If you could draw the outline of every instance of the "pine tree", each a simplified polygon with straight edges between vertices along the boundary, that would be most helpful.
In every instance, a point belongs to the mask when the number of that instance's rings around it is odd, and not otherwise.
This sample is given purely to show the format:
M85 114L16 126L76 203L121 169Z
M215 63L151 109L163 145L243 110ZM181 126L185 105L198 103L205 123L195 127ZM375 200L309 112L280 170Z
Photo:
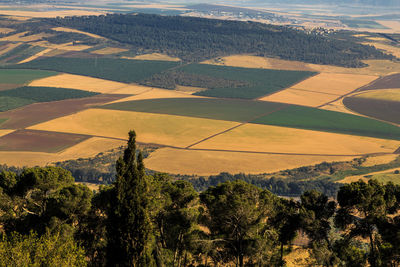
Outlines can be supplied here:
M116 166L117 174L115 186L115 203L114 210L109 210L108 235L108 260L110 265L125 266L151 266L151 251L152 245L151 222L148 209L150 201L148 182L146 177L141 151L136 157L136 135L134 131L130 131L128 145L123 156L118 159Z

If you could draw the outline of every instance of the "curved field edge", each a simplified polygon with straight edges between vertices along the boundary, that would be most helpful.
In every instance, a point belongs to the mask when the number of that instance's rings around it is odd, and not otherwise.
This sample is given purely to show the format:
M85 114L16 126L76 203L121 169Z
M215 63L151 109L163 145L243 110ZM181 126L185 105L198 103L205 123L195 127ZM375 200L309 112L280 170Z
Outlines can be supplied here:
M173 98L169 99L162 99L142 100L123 102L103 106L100 108L129 111L186 116L243 122L248 122L259 124L272 125L303 129L329 132L371 137L386 139L400 140L400 128L387 123L372 119L344 113L324 110L314 108L263 101L233 100L227 99L212 99L200 98L196 99L188 98Z
M377 99L358 97L348 97L343 99L343 103L347 108L356 112L370 117L389 122L397 124L400 124L400 102L387 100Z

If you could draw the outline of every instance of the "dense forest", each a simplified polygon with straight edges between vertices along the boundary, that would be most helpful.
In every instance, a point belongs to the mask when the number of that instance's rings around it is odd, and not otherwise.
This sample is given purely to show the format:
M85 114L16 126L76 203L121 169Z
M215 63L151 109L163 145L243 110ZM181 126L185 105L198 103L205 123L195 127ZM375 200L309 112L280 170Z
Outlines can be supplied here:
M162 174L146 175L142 152L136 152L135 133L131 130L127 147L116 163L117 180L111 185L101 188L99 192L92 192L85 185L75 184L71 173L59 167L35 167L16 172L3 170L0 175L0 266L215 266L285 266L285 256L292 250L292 243L299 231L305 232L308 242L310 266L398 266L400 262L400 215L400 187L391 183L384 185L372 180L367 183L361 181L341 186L336 201L315 190L305 191L298 201L278 197L268 191L240 180L222 183L208 188L199 194L188 181L172 181L170 177Z
M103 36L118 42L131 45L138 53L151 52L159 52L178 57L189 62L197 61L234 54L253 54L261 56L276 57L291 60L296 60L320 64L328 64L351 67L360 67L366 65L360 61L364 59L392 59L393 56L385 54L371 46L367 46L345 40L312 34L286 27L269 25L253 22L230 21L176 16L166 16L142 14L109 14L98 16L79 16L60 18L48 19L44 22L57 26L62 26L74 28Z

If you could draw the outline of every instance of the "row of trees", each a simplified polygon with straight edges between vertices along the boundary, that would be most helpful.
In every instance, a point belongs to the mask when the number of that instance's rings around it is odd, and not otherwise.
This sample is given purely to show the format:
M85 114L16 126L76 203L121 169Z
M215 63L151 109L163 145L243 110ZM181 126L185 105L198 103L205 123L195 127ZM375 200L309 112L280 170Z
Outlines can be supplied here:
M102 188L98 193L94 194L84 185L75 184L70 173L60 168L53 167L25 169L22 173L4 172L0 173L0 228L2 237L0 243L0 266L27 265L59 266L219 266L284 266L284 257L300 229L307 235L313 264L327 266L398 266L400 262L400 218L397 214L400 208L400 187L392 184L383 185L375 181L367 183L360 181L343 186L338 193L337 202L316 191L305 192L298 201L277 197L270 192L240 180L219 184L198 194L190 183L185 181L171 181L168 176L160 174L146 175L141 152L136 154L135 133L130 131L127 149L116 163L117 179L113 185Z

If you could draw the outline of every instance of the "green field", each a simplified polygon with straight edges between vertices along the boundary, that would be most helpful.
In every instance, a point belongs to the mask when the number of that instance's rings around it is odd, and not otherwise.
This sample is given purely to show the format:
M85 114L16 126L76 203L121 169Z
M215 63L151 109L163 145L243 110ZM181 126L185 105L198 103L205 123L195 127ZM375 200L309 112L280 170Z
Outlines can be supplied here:
M367 118L343 113L298 106L292 106L262 117L252 121L252 123L281 126L305 129L322 131L339 133L363 136L397 140L400 140L400 128L393 125L372 119Z
M67 99L80 98L92 96L98 94L98 93L84 91L80 90L60 88L44 87L20 87L15 89L0 91L0 111L5 111L13 109L30 104L38 102L48 102L62 100Z
M38 70L22 69L0 69L0 83L9 84L23 84L33 80L51 76L58 74L57 72L49 71Z
M277 103L262 101L256 101L229 99L213 99L191 98L173 98L169 99L162 99L140 100L116 103L100 107L103 108L119 110L143 112L176 115L204 118L243 122L248 121L267 113L272 112L287 106L286 104Z
M97 58L63 58L54 57L50 58L43 58L22 64L12 66L12 68L37 69L58 71L63 72L88 76L129 83L132 82L137 82L149 77L155 73L159 73L173 67L177 66L179 63L176 62L162 61L128 60L129 59Z
M382 183L386 184L389 182L391 182L397 185L400 185L400 174L396 174L392 172L393 173L383 173L371 175L366 175L363 177L370 179L375 179ZM399 169L400 171L400 168Z
M3 61L7 63L17 63L38 53L46 49L44 47L36 46L32 46L27 44L23 44L19 46L4 54L0 56L0 61Z
M238 98L251 99L258 98L271 93L284 89L309 77L316 74L315 72L301 71L272 70L268 69L257 69L247 68L231 67L202 64L192 64L190 65L179 68L179 70L187 73L207 76L217 78L247 82L252 84L248 86L232 88L214 88L196 93L196 95L226 98Z
M162 99L140 100L116 103L101 107L103 108L128 111L132 111L165 114L224 120L243 122L249 122L259 124L272 125L304 129L373 137L388 139L400 140L400 128L386 123L371 119L348 114L305 107L271 102L230 99L172 98L174 99Z
M27 105L34 103L35 101L27 99L15 97L1 96L0 97L0 112L1 112L13 109ZM0 124L5 121L1 121L3 119L0 119L0 123Z

